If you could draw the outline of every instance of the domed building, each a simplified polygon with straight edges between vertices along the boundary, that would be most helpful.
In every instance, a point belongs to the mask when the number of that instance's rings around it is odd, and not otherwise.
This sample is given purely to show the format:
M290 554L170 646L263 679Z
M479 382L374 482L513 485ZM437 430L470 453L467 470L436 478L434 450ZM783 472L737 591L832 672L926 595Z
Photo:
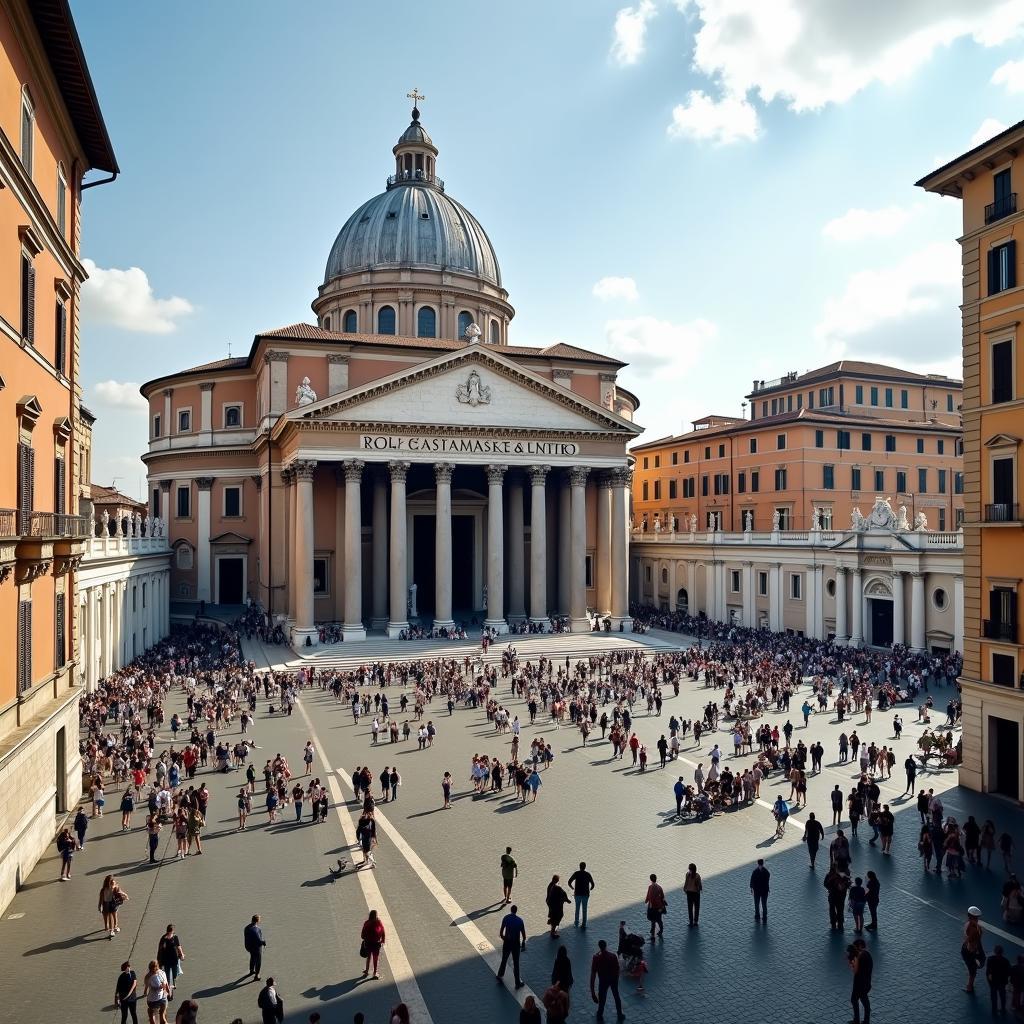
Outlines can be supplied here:
M299 323L257 334L246 357L219 360L149 381L141 389L151 411L147 462L152 514L166 521L172 545L172 600L181 614L193 614L197 605L257 603L302 646L316 645L322 628L334 624L347 642L364 638L370 629L398 636L414 625L450 630L457 624L506 631L510 622L545 628L556 616L582 632L600 615L614 628L627 617L629 458L625 448L642 431L633 421L638 399L617 384L620 360L566 344L512 345L508 335L513 314L492 243L477 218L450 196L437 172L437 150L414 107L410 124L393 148L395 164L384 191L356 208L337 235L312 307L317 323Z

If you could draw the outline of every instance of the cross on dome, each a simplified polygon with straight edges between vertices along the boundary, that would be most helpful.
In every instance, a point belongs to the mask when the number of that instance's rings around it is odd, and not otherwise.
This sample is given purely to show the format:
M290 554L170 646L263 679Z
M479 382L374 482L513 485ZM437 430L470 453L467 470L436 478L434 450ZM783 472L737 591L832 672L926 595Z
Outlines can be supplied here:
M412 91L406 94L408 99L409 98L413 100L413 104L412 117L414 121L418 120L420 115L418 107L419 101L424 101L427 97L424 95L419 93L418 88L414 87Z

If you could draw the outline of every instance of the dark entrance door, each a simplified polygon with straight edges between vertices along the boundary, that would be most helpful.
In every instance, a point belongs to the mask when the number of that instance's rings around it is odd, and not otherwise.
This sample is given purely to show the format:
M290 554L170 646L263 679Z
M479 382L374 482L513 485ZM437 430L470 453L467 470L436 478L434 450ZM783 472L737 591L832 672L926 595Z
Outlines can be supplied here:
M892 644L893 636L893 602L886 600L871 598L869 602L871 610L871 643L875 646L888 646Z
M990 791L1019 800L1020 796L1019 772L1021 755L1019 727L1017 722L1004 719L993 716L989 718Z
M218 560L218 593L219 603L223 605L238 605L243 603L243 558L236 558L223 557Z
M452 536L453 568L452 585L453 613L458 620L460 614L467 617L476 611L473 595L475 520L473 516L465 515L452 515Z
M435 612L435 594L436 564L435 560L436 516L416 514L413 520L413 580L417 586L417 611L420 616L433 616Z

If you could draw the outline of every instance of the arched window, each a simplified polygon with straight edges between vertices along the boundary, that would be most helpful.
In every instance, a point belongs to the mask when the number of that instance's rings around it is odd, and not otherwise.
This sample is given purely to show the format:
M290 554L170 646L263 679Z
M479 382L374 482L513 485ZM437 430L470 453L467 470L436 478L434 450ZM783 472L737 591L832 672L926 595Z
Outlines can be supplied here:
M353 309L345 311L343 322L343 333L357 333L357 312Z
M387 305L380 308L377 315L377 332L382 335L394 335L396 332L396 317L394 307Z
M490 344L500 344L500 330L498 321L492 320L490 324Z
M417 337L422 338L432 338L436 337L436 313L434 309L428 306L424 306L419 309L417 317Z
M26 84L22 90L22 104L20 154L22 163L26 172L31 176L33 171L35 118L35 111L33 99Z
M331 318L329 315L324 318L323 325L323 329L327 331L331 331Z
M465 337L465 332L473 321L473 315L468 311L463 311L459 313L458 320L458 338L461 339Z

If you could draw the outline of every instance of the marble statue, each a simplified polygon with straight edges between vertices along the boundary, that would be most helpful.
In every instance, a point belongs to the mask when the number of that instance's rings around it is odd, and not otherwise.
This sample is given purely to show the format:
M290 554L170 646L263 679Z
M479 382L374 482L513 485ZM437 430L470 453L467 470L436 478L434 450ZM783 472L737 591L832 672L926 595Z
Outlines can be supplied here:
M482 596L483 610L486 611L488 606L488 595L487 584L485 583L482 590Z
M152 536L152 522L148 513L144 516L143 525L144 535L148 537Z
M817 507L812 505L811 512L810 529L815 532L819 531L821 527L820 515L820 511Z
M142 518L141 513L135 512L132 518L132 535L136 537L141 536Z
M697 517L696 513L691 513L689 518L690 534L697 532Z
M677 526L677 521L676 517L674 513L668 515L669 534L675 534Z
M414 581L409 587L408 610L408 614L411 619L418 617L417 600L417 596L418 586Z
M481 328L474 322L471 322L467 327L464 333L464 338L471 344L477 344L483 333Z
M910 531L910 525L908 520L907 509L906 505L900 505L898 513L897 530L899 531L906 532Z
M646 533L648 529L648 523L647 514L645 513L641 521L640 529L641 533Z
M925 532L929 530L927 516L924 510L916 513L914 529L918 532Z
M102 524L103 535L108 537L111 536L111 515L109 509L105 509L102 514L103 521Z
M654 532L658 535L661 531L661 521L659 516L655 514L653 525Z
M714 532L715 528L715 522L713 513L709 512L708 515L707 529L709 533Z
M851 516L851 529L854 531L863 531L865 528L866 522L862 513L859 507L855 506L852 511Z
M777 510L773 513L772 526L772 532L779 532L780 528L781 520L781 513Z
M97 512L94 517L96 532L97 530L97 536L104 536L106 525L104 520L104 516L102 512Z
M317 401L317 394L310 385L310 381L308 377L303 377L301 383L296 387L295 400L297 406L303 406L311 404Z
M473 369L470 373L465 384L456 386L456 398L462 404L466 404L473 408L491 403L491 388L482 384L480 376L477 370Z
M744 512L743 520L744 518L744 532L748 533L752 531L753 521L753 514L751 510L748 510Z

